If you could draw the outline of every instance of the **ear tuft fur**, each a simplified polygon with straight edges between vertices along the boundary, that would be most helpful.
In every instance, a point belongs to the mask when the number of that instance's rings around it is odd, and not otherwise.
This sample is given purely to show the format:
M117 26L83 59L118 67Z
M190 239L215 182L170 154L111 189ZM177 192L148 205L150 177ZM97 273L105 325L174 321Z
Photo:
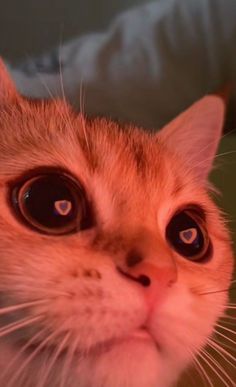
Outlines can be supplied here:
M13 82L5 65L2 59L0 57L0 105L6 104L12 102L20 97Z

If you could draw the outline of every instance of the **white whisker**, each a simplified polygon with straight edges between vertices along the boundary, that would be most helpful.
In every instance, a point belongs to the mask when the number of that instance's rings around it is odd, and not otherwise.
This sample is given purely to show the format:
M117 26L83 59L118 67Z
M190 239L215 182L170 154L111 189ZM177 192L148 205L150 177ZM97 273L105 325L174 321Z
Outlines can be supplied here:
M65 356L65 360L60 379L60 386L58 387L66 387L66 381L69 371L69 369L72 363L75 352L77 348L78 343L77 341L79 340L75 340L73 344L69 347L67 352L67 356Z
M218 377L223 383L226 387L230 387L230 386L223 378L208 359L208 357L206 355L205 350L203 353L203 350L197 355L200 356L207 365ZM214 365L214 362L213 363Z
M219 339L219 341L215 335L214 337L214 341L219 344L219 345L224 347L228 349L233 352L234 352L236 351L236 347L235 346L233 347L227 343L220 341L220 337Z
M205 350L202 350L203 353L212 363L216 368L212 367L214 368L214 371L220 379L224 383L229 387L231 386L228 383L223 377L217 370L219 370L228 380L232 385L234 387L235 385L233 381L221 365Z
M204 376L210 387L214 387L214 386L209 376L201 363L200 360L195 357L194 356L193 361L198 365L202 372Z
M215 329L214 328L214 332L221 336L225 339L233 343L234 344L236 344L236 341L233 340L227 336Z
M16 305L13 305L2 308L0 308L0 316L6 314L17 311L28 308L43 304L47 302L47 300L37 300L35 301L27 302Z
M211 339L206 340L208 341L209 346L211 346L220 356L234 368L236 368L236 363L235 364L230 361L227 357L227 356L235 362L236 362L236 358L227 351L219 345L213 340Z
M40 315L29 318L29 317L23 319L19 321L14 322L7 325L0 329L0 337L3 337L20 329L30 325L38 321L43 319L43 315Z
M208 386L208 382L205 375L199 365L199 361L195 358L193 358L193 365L201 379L201 382L202 380L204 386L206 387ZM191 380L195 381L194 378L192 378L191 372L189 372ZM191 384L192 386L192 383Z
M83 90L82 80L81 78L80 85L79 95L80 101L80 116L82 123L82 127L87 148L90 153L90 148L87 135L86 124L84 116L84 107Z
M32 362L34 359L43 348L54 338L59 334L61 330L58 330L52 333L41 342L37 347L26 359L17 370L17 371L13 376L9 382L7 387L13 387L16 381L30 362Z
M8 363L6 368L1 372L1 376L0 377L2 381L11 369L19 358L22 356L25 351L39 339L40 339L41 336L48 331L48 328L43 328L45 329L42 329L34 335L32 336L30 340L28 340L24 346L17 352L16 356L13 357L9 363Z
M54 351L54 355L52 357L50 362L47 367L47 369L41 379L37 387L44 387L47 380L53 367L59 356L65 347L66 342L67 342L70 335L70 333L68 333L61 342L58 346L58 348Z
M236 335L236 332L229 328L225 327L222 325L218 323L216 323L215 326L219 327L219 328L231 333L231 334Z

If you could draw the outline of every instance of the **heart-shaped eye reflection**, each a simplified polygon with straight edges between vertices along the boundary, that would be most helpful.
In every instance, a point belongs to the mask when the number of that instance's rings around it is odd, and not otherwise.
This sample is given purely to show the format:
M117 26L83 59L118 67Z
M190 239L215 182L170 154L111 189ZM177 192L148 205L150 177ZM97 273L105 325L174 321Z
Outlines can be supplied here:
M72 205L71 201L65 200L57 200L56 202L55 200L54 207L55 209L57 214L64 216L68 215L72 209Z
M197 237L198 233L196 228L191 228L186 230L180 231L179 235L181 240L185 243L190 244L194 242Z

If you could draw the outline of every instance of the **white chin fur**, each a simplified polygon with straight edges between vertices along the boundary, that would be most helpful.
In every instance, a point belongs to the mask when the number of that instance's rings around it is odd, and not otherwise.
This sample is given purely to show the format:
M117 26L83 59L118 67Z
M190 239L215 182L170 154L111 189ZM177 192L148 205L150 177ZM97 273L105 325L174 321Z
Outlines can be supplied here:
M175 381L177 375L173 372L166 372L170 365L167 360L162 355L152 340L147 338L137 339L132 337L111 347L109 350L98 355L85 359L78 365L77 372L80 387L166 387Z

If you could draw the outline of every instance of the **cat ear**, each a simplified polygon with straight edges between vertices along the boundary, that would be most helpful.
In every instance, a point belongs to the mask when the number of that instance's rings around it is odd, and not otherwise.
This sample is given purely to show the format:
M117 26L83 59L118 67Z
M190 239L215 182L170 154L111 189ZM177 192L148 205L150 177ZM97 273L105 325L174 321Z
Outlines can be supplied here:
M0 57L0 105L2 105L13 101L20 97L13 82L2 59Z
M224 121L225 109L225 103L222 92L222 96L218 95L208 95L197 102L164 127L160 133L160 139L179 154L194 171L196 176L202 181L206 180L211 169L221 136Z

